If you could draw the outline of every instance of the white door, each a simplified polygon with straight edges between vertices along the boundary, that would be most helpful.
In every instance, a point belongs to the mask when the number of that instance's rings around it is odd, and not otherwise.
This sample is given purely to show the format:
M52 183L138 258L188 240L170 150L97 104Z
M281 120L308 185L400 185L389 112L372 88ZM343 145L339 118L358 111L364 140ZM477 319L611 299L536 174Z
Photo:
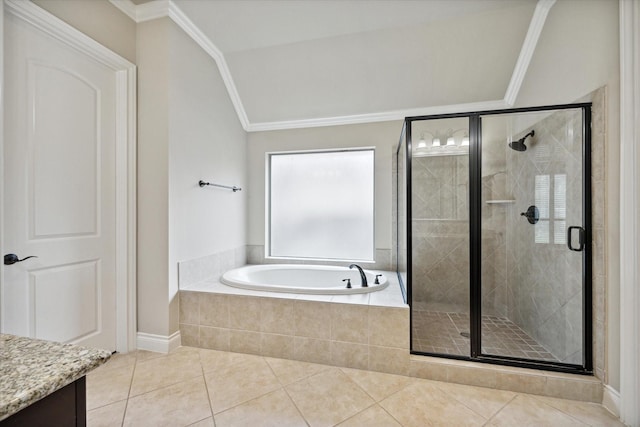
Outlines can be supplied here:
M4 19L4 79L5 97L4 120L4 251L21 257L38 256L18 263L4 266L3 296L2 300L3 332L51 340L112 349L116 348L116 249L115 192L116 73L87 55L71 48L9 13Z

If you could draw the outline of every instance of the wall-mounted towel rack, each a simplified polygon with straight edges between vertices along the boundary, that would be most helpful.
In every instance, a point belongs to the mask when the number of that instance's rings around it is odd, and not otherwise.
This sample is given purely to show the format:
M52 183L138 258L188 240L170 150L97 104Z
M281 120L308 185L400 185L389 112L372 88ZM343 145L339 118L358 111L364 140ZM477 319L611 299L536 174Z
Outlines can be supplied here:
M206 182L202 180L201 179L198 183L199 187L209 186L213 186L232 190L234 192L241 191L241 187L223 185L212 183Z

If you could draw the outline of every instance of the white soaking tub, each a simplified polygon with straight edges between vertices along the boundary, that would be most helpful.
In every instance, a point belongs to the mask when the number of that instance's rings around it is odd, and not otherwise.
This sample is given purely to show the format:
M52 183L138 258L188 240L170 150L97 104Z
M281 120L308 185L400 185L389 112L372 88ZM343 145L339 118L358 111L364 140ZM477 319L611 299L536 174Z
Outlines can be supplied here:
M375 292L388 287L388 281L385 275L379 274L378 280L380 284L375 284L376 272L364 270L369 287L362 287L360 272L355 268L351 270L347 267L312 265L293 264L268 264L264 265L249 265L228 271L222 275L220 282L226 285L239 288L262 291L310 294L357 294ZM350 279L351 288L346 288L346 282L342 279Z

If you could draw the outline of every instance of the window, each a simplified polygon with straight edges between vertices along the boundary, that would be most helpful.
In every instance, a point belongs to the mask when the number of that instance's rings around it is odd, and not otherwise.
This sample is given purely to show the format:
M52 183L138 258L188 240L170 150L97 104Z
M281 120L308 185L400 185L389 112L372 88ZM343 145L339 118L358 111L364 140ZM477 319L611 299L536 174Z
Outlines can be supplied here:
M368 148L333 151L268 153L268 189L267 196L268 216L267 239L268 244L267 255L271 257L324 259L354 261L374 261L374 149Z
M539 210L539 221L536 225L535 230L535 243L543 243L566 244L566 174L557 174L552 176L548 175L535 175L535 203Z

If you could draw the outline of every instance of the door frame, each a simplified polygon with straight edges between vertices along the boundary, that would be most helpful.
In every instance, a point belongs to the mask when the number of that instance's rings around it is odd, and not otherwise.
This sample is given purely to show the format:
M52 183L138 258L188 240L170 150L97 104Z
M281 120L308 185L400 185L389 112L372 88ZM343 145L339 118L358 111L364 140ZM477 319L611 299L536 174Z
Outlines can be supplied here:
M136 84L136 66L86 35L29 1L13 0L2 0L0 4L0 55L4 60L4 14L9 13L33 26L50 37L86 55L115 72L116 78L116 241L115 247L116 273L116 351L124 353L136 349L136 150ZM4 174L3 166L4 130L3 124L4 98L4 65L0 61L0 175ZM4 188L0 185L0 231L4 226ZM4 297L4 265L0 269L0 304ZM0 331L4 322L4 314L0 306ZM5 252L4 237L0 235L0 248Z

